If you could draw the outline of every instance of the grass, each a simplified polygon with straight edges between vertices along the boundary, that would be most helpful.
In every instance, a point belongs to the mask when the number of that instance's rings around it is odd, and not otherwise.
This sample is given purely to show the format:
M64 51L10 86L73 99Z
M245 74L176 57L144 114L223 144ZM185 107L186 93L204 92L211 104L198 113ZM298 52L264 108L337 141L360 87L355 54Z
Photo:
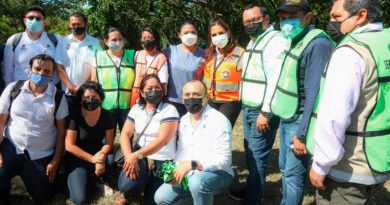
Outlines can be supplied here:
M269 161L269 165L264 201L264 205L273 204L279 204L282 196L281 191L281 176L278 165L279 140L277 136ZM235 188L244 187L246 178L248 175L248 171L246 170L245 159L243 144L242 117L240 116L233 131L233 166L236 173L236 178L232 185ZM12 182L11 199L11 204L26 205L34 204L30 199L27 192L26 192L23 184L19 177L15 177ZM57 187L58 194L48 204L58 205L71 204L67 190L66 181L64 176L60 177L59 184ZM114 188L115 190L114 196L110 197L105 197L101 196L96 188L90 188L90 204L101 205L112 204L113 200L119 193L117 188ZM388 181L374 196L370 204L382 205L389 204L390 198L390 181ZM309 183L307 184L303 205L315 205L314 189ZM225 194L221 194L215 197L215 204L220 205L239 205L240 203L232 200ZM116 180L116 179L110 181L112 185L112 187L116 187ZM140 204L138 199L130 202L130 204Z

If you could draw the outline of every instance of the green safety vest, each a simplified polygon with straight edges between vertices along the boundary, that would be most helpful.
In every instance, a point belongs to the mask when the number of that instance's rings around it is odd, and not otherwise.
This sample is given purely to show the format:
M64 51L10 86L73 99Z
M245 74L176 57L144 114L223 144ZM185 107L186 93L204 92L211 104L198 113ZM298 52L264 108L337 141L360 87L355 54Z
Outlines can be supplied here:
M97 72L97 78L100 83L101 84L105 94L105 98L102 103L102 107L108 110L117 109L129 109L130 107L131 95L135 77L134 60L135 50L124 50L124 51L120 65L120 67L116 67L115 63L112 60L107 53L107 51L100 51L96 52Z
M240 88L240 99L243 105L250 107L258 107L262 105L265 94L265 91L267 83L266 78L263 67L263 51L273 37L280 32L273 30L269 30L260 35L253 43L252 41L248 44L247 49L243 55L243 67L242 78Z
M318 29L313 29L306 34L304 38L288 51L286 51L287 55L283 63L281 72L275 91L274 95L271 102L271 111L282 118L287 119L292 117L298 113L299 105L299 74L298 76L299 68L299 60L302 54L306 48L312 41L320 36L325 37L332 41L330 37L322 30Z
M390 29L386 29L379 32L369 32L358 34L351 34L345 37L338 47L343 47L348 46L358 52L360 52L349 45L352 44L364 47L370 52L375 64L371 66L371 69L376 69L377 76L372 76L377 86L375 103L372 109L365 111L369 113L368 117L364 118L357 116L352 116L352 120L351 124L356 121L363 127L362 131L348 129L346 132L346 137L363 137L363 146L358 149L363 149L366 156L368 165L372 171L382 174L390 171L390 112L385 110L390 108ZM316 141L315 140L314 133L320 100L326 79L325 75L324 75L321 82L321 86L307 132L306 141L306 145L310 153L314 154ZM363 121L354 118L354 117L364 119ZM364 87L362 93L366 92ZM361 109L361 107L357 107L356 109ZM344 146L349 146L344 143Z

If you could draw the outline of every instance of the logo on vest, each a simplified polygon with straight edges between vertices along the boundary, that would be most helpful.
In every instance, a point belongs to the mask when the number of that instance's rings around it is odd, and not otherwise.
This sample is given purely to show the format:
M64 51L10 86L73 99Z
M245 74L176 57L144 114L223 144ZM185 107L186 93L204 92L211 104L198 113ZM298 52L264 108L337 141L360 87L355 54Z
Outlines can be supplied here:
M301 41L297 46L298 50L299 49L303 46L303 42Z
M226 79L230 77L231 76L231 72L228 70L223 70L222 72L221 70L221 75L223 79Z
M390 70L390 60L384 60L385 69L388 70Z

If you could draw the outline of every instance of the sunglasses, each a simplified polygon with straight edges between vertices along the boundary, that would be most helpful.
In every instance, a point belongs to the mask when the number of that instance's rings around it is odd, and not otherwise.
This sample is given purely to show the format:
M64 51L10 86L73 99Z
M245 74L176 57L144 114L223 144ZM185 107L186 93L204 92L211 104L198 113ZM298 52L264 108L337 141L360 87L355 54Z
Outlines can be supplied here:
M35 20L40 21L43 19L41 17L29 16L28 17L24 17L30 20L32 20L37 19Z

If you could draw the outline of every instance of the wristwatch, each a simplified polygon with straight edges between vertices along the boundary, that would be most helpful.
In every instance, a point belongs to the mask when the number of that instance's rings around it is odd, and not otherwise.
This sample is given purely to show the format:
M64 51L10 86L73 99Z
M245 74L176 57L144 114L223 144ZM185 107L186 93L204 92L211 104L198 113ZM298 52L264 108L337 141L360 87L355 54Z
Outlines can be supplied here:
M197 162L195 160L191 160L191 168L192 170L196 170L197 164Z
M144 156L141 152L137 152L137 158L139 159L143 159L144 157Z

